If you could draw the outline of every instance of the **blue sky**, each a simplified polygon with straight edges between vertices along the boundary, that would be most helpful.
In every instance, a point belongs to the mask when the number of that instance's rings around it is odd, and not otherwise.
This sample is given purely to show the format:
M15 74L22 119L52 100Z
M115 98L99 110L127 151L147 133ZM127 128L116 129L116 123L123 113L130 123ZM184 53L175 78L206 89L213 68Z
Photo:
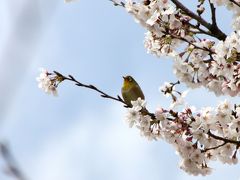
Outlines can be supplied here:
M90 180L94 179L103 180L162 179L166 178L180 180L186 179L195 180L226 179L226 175L231 179L240 179L239 165L231 166L215 163L211 165L215 170L211 176L203 177L196 177L190 176L178 168L179 157L175 153L173 148L163 141L150 142L140 136L138 130L128 128L124 121L125 110L121 104L102 98L97 94L88 90L79 88L68 82L62 84L59 88L59 94L57 98L44 94L38 87L35 79L38 74L38 67L45 67L50 70L56 70L65 74L72 74L80 81L84 83L91 83L108 93L114 95L120 94L122 83L122 75L131 74L140 84L145 94L149 108L153 111L159 106L168 106L169 101L158 92L158 87L166 81L176 81L171 69L172 63L170 59L158 58L146 53L143 44L145 30L135 23L132 17L126 13L123 9L115 7L108 1L94 1L80 0L74 3L66 4L60 0L9 0L0 2L0 90L0 116L1 122L0 131L1 139L8 142L21 167L30 180ZM216 98L213 93L210 93L203 89L189 92L188 101L199 108L203 106L214 106L225 97ZM221 20L221 27L228 27L229 15L228 11L220 9L226 20ZM232 98L232 102L239 102L239 98ZM9 179L1 174L0 179ZM230 29L224 29L226 33Z

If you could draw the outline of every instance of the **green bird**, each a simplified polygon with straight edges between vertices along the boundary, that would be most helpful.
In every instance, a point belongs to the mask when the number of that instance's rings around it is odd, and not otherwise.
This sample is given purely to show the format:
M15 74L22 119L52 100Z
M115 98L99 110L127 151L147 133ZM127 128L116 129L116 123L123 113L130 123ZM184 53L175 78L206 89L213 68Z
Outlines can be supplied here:
M124 100L125 103L130 107L132 107L131 101L136 101L139 97L143 100L145 99L144 95L140 87L136 81L135 81L133 77L129 76L123 76L124 82L123 80L123 85L121 90L122 96Z

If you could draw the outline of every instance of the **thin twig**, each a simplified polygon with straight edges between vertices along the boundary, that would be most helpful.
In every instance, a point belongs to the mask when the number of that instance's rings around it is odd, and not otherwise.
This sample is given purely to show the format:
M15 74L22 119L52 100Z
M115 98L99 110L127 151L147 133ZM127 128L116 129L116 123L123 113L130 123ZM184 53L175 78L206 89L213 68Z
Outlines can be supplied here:
M212 26L213 26L217 27L216 16L216 9L213 3L209 0L208 1L210 5L211 12L212 16Z
M210 51L212 50L204 47L200 47L196 45L192 42L191 42L188 40L180 36L179 36L165 32L161 31L167 35L173 36L172 37L183 41L193 46L197 49L198 49L209 52L209 54L216 54L212 51Z
M56 71L52 71L59 77L63 80L67 80L75 83L75 85L96 91L96 92L100 93L100 96L104 98L111 99L119 102L125 105L124 106L124 107L129 108L131 107L128 105L127 104L118 94L117 97L112 97L114 96L109 95L101 90L99 90L96 86L89 84L91 85L84 84L76 80L72 75L68 75L68 77L67 77ZM150 112L146 109L144 109L143 114L145 115L149 115L152 119L154 121L156 119L155 114L154 114Z
M227 144L227 143L229 143L224 141L223 143L217 146L209 148L207 148L201 151L203 152L207 152L207 151L216 149L223 146Z
M211 137L217 140L218 140L228 143L234 144L238 146L240 146L240 141L236 141L234 140L228 139L215 135L209 130L207 134Z
M176 6L176 7L180 9L188 15L194 19L202 25L208 29L212 28L211 27L211 24L209 23L201 17L196 14L189 9L180 2L177 0L171 0Z
M17 165L17 164L12 154L6 144L0 143L0 151L3 158L6 164L7 170L7 174L11 175L13 177L18 180L26 180L26 179L22 172Z
M108 0L112 2L114 6L120 6L125 7L125 3L121 2L118 2L114 0Z
M212 33L208 31L202 29L196 25L194 25L188 22L188 25L195 29L199 30L200 31L196 33L199 33L205 34L211 36L212 36ZM195 33L197 32L193 32Z
M231 2L239 7L240 7L240 4L238 3L234 0L228 0Z
M214 26L208 22L198 15L193 12L185 6L180 2L177 0L171 0L176 6L176 7L180 9L187 15L194 19L209 30L211 32L211 36L218 38L220 40L225 40L227 36L216 26Z
M123 103L125 107L129 107L128 106L124 101L118 94L117 97L114 97L107 94L101 90L100 90L96 87L95 86L90 84L91 85L87 85L80 82L75 79L72 75L68 75L68 77L67 77L56 71L53 71L55 74L63 78L63 80L67 80L71 81L75 83L75 85L82 87L84 87L90 89L91 89L98 92L98 94L99 92L101 97L110 99Z

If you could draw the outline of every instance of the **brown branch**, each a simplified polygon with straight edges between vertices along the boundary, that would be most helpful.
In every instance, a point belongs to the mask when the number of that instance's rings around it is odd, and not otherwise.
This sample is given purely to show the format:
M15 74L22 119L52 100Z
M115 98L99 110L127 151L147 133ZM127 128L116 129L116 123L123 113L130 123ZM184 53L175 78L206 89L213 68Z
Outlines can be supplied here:
M108 0L112 2L114 6L120 6L125 7L125 3L121 2L118 2L114 0Z
M217 27L216 16L216 9L213 3L212 4L210 0L208 0L208 1L210 5L211 12L212 16L212 26Z
M69 75L67 76L69 77L67 77L56 71L53 71L56 75L64 80L68 80L74 82L75 84L76 85L81 87L85 87L86 88L91 89L98 92L98 94L99 92L101 97L110 99L123 103L125 107L129 107L119 95L116 96L118 97L115 97L111 96L100 90L96 87L95 86L90 84L91 85L87 85L80 82L76 80L73 76Z
M194 25L188 22L188 25L194 29L198 30L200 32L194 32L192 33L197 33L200 34L198 33L205 34L211 36L212 36L212 33L208 31L202 29L196 25Z
M2 156L4 161L5 161L7 169L7 174L11 175L13 177L18 180L26 180L26 179L22 172L17 165L17 164L14 158L6 144L0 143L0 152Z
M174 38L181 40L189 44L190 45L194 46L197 50L198 49L209 52L209 54L216 54L212 51L210 51L212 50L204 47L200 47L196 45L188 40L180 36L179 36L172 34L162 31L164 34L169 35Z
M180 9L187 15L194 19L209 30L211 32L211 36L212 36L220 40L225 40L227 36L216 26L214 26L208 22L198 15L193 12L185 6L180 2L177 0L171 0L176 6L179 10Z
M100 90L96 87L92 85L87 85L80 82L76 80L73 76L69 75L67 77L56 71L53 71L59 79L62 79L62 81L67 80L75 83L75 85L93 90L98 92L99 94L100 92L101 97L111 99L120 102L124 104L124 107L129 108L129 107L119 95L118 94L117 98L109 95L106 93ZM240 147L240 141L237 141L233 140L218 136L214 134L209 130L206 134L207 134L211 137L217 140L223 141L223 143L217 146L202 150L202 152L205 152L209 150L216 149L228 143L235 144L237 148ZM144 114L142 115L149 115L152 119L151 124L158 123L159 123L159 120L157 120L155 114L151 113L146 109L143 109L142 113ZM176 118L172 119L167 119L172 121L173 120L177 119L178 113L171 110L168 112L174 117ZM180 83L178 80L176 83L172 83L173 87L174 86ZM17 175L19 174L17 170L15 174ZM25 180L23 179L18 179L21 180ZM6 152L4 151L2 150L2 152ZM193 119L195 118L193 117L192 117ZM15 173L15 170L14 171Z
M207 134L211 137L217 140L218 140L228 143L234 144L238 146L240 146L240 141L236 141L234 140L228 139L215 135L209 130Z
M211 24L209 23L201 17L196 14L189 9L180 2L177 0L171 0L176 6L176 7L180 9L189 16L196 20L198 22L202 25L208 29L212 28L211 27Z
M234 0L228 0L231 2L239 7L240 7L240 4L238 3Z
M63 81L63 80L67 80L75 83L75 85L96 91L96 92L100 93L100 96L104 98L111 99L119 102L123 104L124 104L125 109L126 108L130 108L124 100L118 95L116 96L118 97L114 97L109 95L101 90L99 90L96 86L89 84L91 85L87 85L80 82L75 79L72 75L68 75L68 77L67 77L56 71L52 71ZM155 121L156 117L154 116L156 115L150 112L145 108L142 110L142 114L145 115L149 115L155 123Z
M223 141L223 143L217 146L216 146L209 148L207 148L200 151L203 152L203 153L209 151L209 150L213 150L223 146L229 143L232 144L236 145L236 149L238 149L240 146L240 141L236 141L234 140L228 139L218 136L214 134L209 130L207 133L209 136L217 140L222 141Z
M202 152L207 152L207 151L216 149L223 146L229 142L223 142L223 143L217 146L209 148L207 148L201 151Z

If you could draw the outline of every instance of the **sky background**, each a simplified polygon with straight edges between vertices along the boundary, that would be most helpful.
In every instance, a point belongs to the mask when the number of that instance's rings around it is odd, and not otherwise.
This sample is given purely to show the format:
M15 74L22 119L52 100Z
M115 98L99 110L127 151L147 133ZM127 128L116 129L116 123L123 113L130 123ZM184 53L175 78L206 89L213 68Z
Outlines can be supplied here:
M124 121L125 110L120 103L99 97L97 93L77 87L69 82L64 83L58 88L59 96L55 97L46 94L38 89L36 79L39 67L44 67L50 70L56 70L66 75L70 74L83 83L92 83L109 94L114 95L120 94L122 83L122 76L129 74L133 76L141 86L147 100L149 109L153 111L160 106L168 107L170 101L161 95L158 89L165 81L176 82L176 78L172 72L172 63L171 59L158 58L150 54L147 54L143 44L145 30L134 22L133 18L122 8L115 7L108 0L94 1L80 0L66 5L62 0L9 0L0 2L0 124L0 140L7 142L23 171L30 180L132 180L155 180L164 179L189 180L212 179L225 180L226 176L233 180L240 178L239 165L230 166L219 163L210 163L214 170L211 176L203 177L193 177L178 168L179 159L172 146L162 141L150 141L140 136L137 128L130 129ZM229 97L218 97L204 89L199 89L188 93L187 101L198 108L205 106L215 106L222 100ZM221 7L218 11L220 25L225 32L229 32L230 12ZM0 179L5 180L11 179L1 172ZM231 102L239 102L239 98L231 98ZM1 169L5 168L0 160ZM180 89L186 88L182 85Z

